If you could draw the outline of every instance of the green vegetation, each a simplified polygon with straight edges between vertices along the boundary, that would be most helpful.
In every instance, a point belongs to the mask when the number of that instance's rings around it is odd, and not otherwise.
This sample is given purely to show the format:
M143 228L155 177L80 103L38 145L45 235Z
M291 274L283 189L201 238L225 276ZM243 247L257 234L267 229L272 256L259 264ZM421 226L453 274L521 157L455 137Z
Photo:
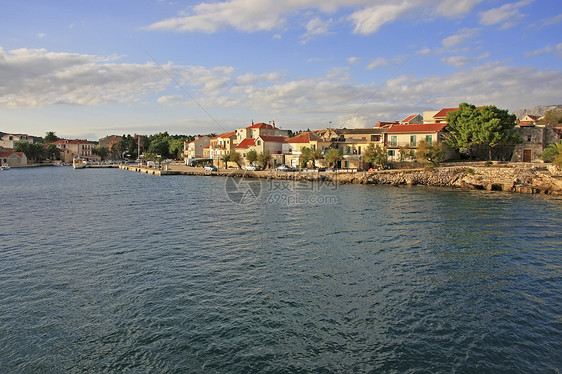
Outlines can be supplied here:
M229 161L232 162L236 163L238 167L242 166L240 164L242 158L241 154L235 151L232 151L229 155Z
M545 113L544 117L537 122L538 125L551 126L558 126L562 125L562 110L550 110Z
M551 162L556 165L560 167L562 167L562 141L558 141L560 142L550 144L543 152L540 158L546 162Z
M468 167L469 168L466 168L465 172L467 173L465 174L473 175L475 174L475 170L472 168Z
M364 155L363 157L365 161L371 163L373 166L383 168L388 164L388 154L387 149L379 145L375 145L374 143L370 143L366 150L364 151Z
M330 149L325 153L324 157L331 167L336 167L338 161L341 161L343 158L343 154L341 150L337 149Z
M301 147L300 164L301 169L307 168L307 166L309 162L311 159L312 149L307 147L303 147L302 149Z
M44 161L47 157L45 150L42 143L30 143L25 141L21 141L16 143L14 147L14 152L23 152L28 160L32 160L38 163Z
M262 166L265 169L270 162L272 157L271 158L271 154L269 150L264 150L264 151L259 154L258 153L257 160Z
M473 105L465 103L461 103L458 110L447 113L447 120L448 124L446 128L449 132L446 140L446 144L460 151L467 150L472 155L472 148L477 145L484 145L489 146L489 152L488 159L492 159L492 151L498 144L512 144L520 142L519 136L512 131L516 123L516 116L494 106L486 106L478 108Z
M444 156L444 151L442 143L435 142L429 143L423 139L419 141L417 149L415 151L415 157L422 162L427 165L434 167L438 166L442 160Z
M225 170L226 169L228 168L228 163L230 160L230 154L225 154L220 157L220 161L223 162Z
M258 158L258 154L255 150L251 150L246 154L246 158L249 164L254 164L255 162Z
M109 153L109 150L103 147L99 146L98 147L94 147L92 150L92 153L100 156L101 158L101 160L105 160L107 157Z
M50 132L47 132L45 137L44 140L45 144L48 144L56 142L56 141L60 139L57 137L53 131L48 131Z

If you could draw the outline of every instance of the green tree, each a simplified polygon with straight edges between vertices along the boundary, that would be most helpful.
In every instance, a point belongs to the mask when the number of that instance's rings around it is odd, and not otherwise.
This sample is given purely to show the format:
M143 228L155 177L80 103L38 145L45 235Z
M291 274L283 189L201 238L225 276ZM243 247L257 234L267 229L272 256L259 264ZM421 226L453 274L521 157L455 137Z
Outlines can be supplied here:
M107 148L100 146L96 147L95 146L92 150L92 153L100 156L102 160L105 160L107 157L109 153L109 151Z
M323 157L321 150L317 149L313 149L310 154L310 160L312 161L313 167L314 168L316 168L316 160L320 160L324 158Z
M220 158L220 162L221 160L224 164L225 169L229 168L228 167L228 163L230 160L230 154L223 154Z
M325 159L330 165L331 166L335 168L337 166L337 162L342 160L343 158L343 154L341 150L339 149L330 149L325 153L324 157Z
M59 159L60 155L60 151L56 146L55 144L48 144L44 152L45 152L46 157L52 160L54 160Z
M164 158L168 158L169 156L169 143L167 139L156 139L152 141L151 141L150 145L148 148L148 153L152 153L155 154L162 156Z
M184 138L179 138L177 139L170 139L169 142L169 153L171 157L175 159L182 158L184 146Z
M238 167L240 167L240 163L242 158L241 154L235 151L232 151L229 156L229 160L232 162L236 163Z
M444 151L442 143L435 142L429 143L423 139L419 141L417 148L415 152L415 157L422 161L424 163L428 165L434 166L438 166L440 161L444 158Z
M33 160L36 162L41 162L46 158L46 154L42 143L31 143L24 141L22 141L15 144L14 149L15 152L23 152L29 160Z
M264 150L264 151L258 154L258 156L257 160L262 166L265 169L270 162L272 157L271 158L271 154L269 150Z
M251 150L246 154L246 158L249 164L253 164L258 158L258 154L255 150Z
M301 147L301 154L299 159L300 161L300 166L302 169L306 168L308 164L311 159L312 149L307 147L303 147L302 149Z
M513 130L516 123L516 116L494 106L486 106L478 108L473 105L465 103L461 103L458 110L447 113L447 120L448 124L446 128L448 132L446 139L446 143L453 148L460 150L468 149L470 153L475 145L485 145L489 147L489 159L492 159L492 151L498 144L512 144L520 141L518 136Z
M545 113L544 117L537 122L537 124L547 126L560 126L562 123L562 110L550 110Z
M550 144L547 148L545 148L540 158L546 162L551 162L560 167L562 167L562 141L558 141L560 142Z
M46 144L54 143L55 142L60 139L55 135L56 134L52 131L48 131L50 132L47 132L45 137L44 140Z
M382 146L373 144L375 143L370 143L367 148L364 152L363 156L363 160L374 165L382 168L388 164L388 153L386 149Z

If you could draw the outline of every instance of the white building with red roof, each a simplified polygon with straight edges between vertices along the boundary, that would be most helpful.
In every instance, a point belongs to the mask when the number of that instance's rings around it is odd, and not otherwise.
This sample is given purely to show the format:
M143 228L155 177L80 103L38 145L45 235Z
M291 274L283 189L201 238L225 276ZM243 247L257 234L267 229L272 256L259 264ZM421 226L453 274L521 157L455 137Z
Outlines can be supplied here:
M22 152L15 152L10 148L4 148L0 147L0 165L7 165L11 167L16 167L23 166L27 165L27 159L26 155Z
M396 125L390 127L385 134L385 147L387 148L390 161L401 161L410 158L412 153L418 146L420 141L423 140L428 143L440 142L444 141L443 136L447 123L426 123L422 124ZM446 150L445 158L449 158L453 156L452 150Z
M210 146L211 137L206 135L201 136L197 136L194 140L190 141L184 141L184 160L187 165L191 165L191 163L197 160L205 158L205 153L204 151L206 147Z

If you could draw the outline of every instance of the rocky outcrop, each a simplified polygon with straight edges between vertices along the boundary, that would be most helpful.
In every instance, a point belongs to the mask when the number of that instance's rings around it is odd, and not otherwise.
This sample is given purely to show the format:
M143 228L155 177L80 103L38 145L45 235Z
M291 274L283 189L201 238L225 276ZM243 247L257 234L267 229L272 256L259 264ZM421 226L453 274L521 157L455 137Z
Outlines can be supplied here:
M547 111L554 110L562 110L562 105L551 105L549 106L537 106L532 109L521 109L514 112L518 119L520 119L526 116L527 115L539 116L543 116Z

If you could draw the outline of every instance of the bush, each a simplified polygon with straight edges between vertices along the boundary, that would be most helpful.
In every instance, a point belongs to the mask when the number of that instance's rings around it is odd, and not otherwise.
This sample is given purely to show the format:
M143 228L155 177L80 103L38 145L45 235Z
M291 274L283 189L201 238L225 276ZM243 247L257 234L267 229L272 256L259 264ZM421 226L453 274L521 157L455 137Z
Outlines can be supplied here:
M466 168L465 172L467 173L465 174L473 175L475 174L475 170L474 169L469 167L470 168Z

